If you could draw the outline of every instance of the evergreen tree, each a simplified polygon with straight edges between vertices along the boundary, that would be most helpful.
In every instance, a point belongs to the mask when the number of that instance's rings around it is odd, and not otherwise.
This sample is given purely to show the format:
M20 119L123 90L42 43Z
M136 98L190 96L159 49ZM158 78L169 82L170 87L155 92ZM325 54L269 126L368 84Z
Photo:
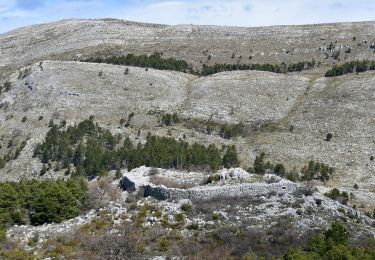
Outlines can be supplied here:
M265 165L264 164L264 160L265 154L263 153L262 152L260 156L256 156L255 160L254 161L254 170L255 174L257 174L264 175L266 171Z
M274 173L279 176L284 176L286 174L286 170L284 165L280 163L279 163L275 165L274 169Z
M239 162L237 153L236 149L234 145L227 147L226 152L223 157L223 161L224 167L228 168L235 167L239 166Z

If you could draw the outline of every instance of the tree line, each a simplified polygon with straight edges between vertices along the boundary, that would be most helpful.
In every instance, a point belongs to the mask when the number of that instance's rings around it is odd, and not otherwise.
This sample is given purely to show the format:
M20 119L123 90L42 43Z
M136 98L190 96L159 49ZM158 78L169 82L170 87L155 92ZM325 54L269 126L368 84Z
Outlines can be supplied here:
M187 62L183 60L179 60L172 58L162 58L161 53L156 52L150 56L144 55L137 55L131 54L119 56L112 56L104 58L100 57L94 57L84 60L84 62L103 63L118 65L123 65L139 67L159 69L160 70L173 70L177 71L186 72L190 71L190 68Z
M221 64L209 65L203 64L201 71L193 70L191 66L184 60L178 60L174 58L163 58L161 53L156 52L151 55L139 55L129 54L120 56L98 57L91 57L83 61L85 62L104 63L118 65L122 65L157 69L162 70L171 70L183 72L201 76L206 76L225 71L248 70L268 71L269 72L280 73L295 72L310 69L315 67L315 60L293 63L288 65L283 62L279 65L267 64ZM129 72L128 68L125 73L126 74L130 73Z
M362 61L353 61L345 63L341 65L336 65L331 69L326 72L325 77L332 77L339 76L352 73L360 73L365 72L369 70L375 70L375 61L372 61L364 60Z
M315 60L310 61L290 64L288 65L283 62L279 65L267 64L258 64L260 63L252 64L217 64L210 66L203 64L202 70L199 74L203 76L206 76L221 72L227 71L246 70L268 71L269 72L280 73L295 72L310 69L315 66Z
M85 120L74 126L63 127L56 124L52 123L43 143L37 145L34 151L34 157L38 157L46 166L51 167L53 163L56 170L67 169L67 174L71 174L79 176L85 176L90 178L103 175L108 171L124 168L130 170L143 165L150 167L170 168L192 170L207 170L215 171L222 167L231 167L238 166L239 164L236 148L233 146L218 148L212 144L207 147L198 143L190 144L182 140L175 140L174 138L153 136L149 133L144 144L139 143L135 146L128 137L121 143L121 137L112 135L108 130L101 128L91 116L89 119ZM76 170L72 172L73 165ZM49 169L44 169L43 174Z

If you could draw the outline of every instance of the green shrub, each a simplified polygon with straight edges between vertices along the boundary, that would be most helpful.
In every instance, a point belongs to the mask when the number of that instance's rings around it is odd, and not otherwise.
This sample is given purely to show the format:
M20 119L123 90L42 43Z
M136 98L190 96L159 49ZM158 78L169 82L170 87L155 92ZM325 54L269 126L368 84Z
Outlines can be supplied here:
M116 171L115 178L118 179L122 178L122 174L121 169L118 168Z
M222 216L219 212L213 212L212 215L212 219L215 221L219 220Z
M170 240L165 236L163 236L159 241L159 245L161 250L163 251L167 250L170 245Z
M153 216L157 218L161 218L162 216L162 212L159 210L154 210L153 215Z
M332 227L325 232L325 236L326 240L330 243L337 244L347 244L349 236L349 234L347 230L344 226L337 222L335 222L330 226Z
M346 205L349 199L349 197L347 193L345 192L341 192L336 188L335 188L330 191L331 192L324 194L334 200L336 200L345 205Z
M172 113L174 114L164 114L161 119L161 123L166 126L172 126L180 121L177 113Z
M212 175L211 175L208 177L207 184L210 183L216 182L220 180L220 176L218 174L214 174Z
M186 203L182 204L180 208L185 212L190 212L192 209L191 205L189 203Z
M184 222L185 218L185 217L183 213L177 213L175 216L175 221L179 223L180 223Z
M280 163L279 163L275 165L274 169L274 173L279 176L284 176L286 174L286 170L284 165Z
M223 164L225 168L228 168L235 167L239 166L239 161L237 153L237 151L234 145L227 147L226 151L223 157Z
M192 224L189 224L186 228L190 230L198 230L199 228L199 224L195 223L190 223Z
M19 260L34 260L35 258L35 256L30 252L16 248L14 249L5 251L0 250L0 259Z
M257 174L264 175L266 171L266 169L264 161L265 154L263 153L260 154L262 155L256 157L254 161L254 173Z
M159 174L159 170L156 168L152 168L150 169L148 174L151 176L158 175Z
M2 242L6 241L7 238L6 229L0 228L0 242Z

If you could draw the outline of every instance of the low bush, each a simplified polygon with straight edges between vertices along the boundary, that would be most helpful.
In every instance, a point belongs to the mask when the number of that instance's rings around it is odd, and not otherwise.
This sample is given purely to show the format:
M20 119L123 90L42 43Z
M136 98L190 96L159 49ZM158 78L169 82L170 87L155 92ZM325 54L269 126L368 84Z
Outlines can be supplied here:
M172 113L174 114L166 114L162 115L161 122L162 125L169 126L173 126L175 124L179 123L180 120L177 113Z
M220 180L220 176L217 174L213 174L209 176L207 180L207 184L216 182Z
M329 192L325 194L327 196L334 200L335 200L345 205L346 205L349 199L349 195L345 192L340 192L336 187Z
M182 204L180 208L185 212L190 212L192 210L192 206L188 203L183 203L185 204Z
M152 176L159 174L159 170L156 168L151 168L149 171L149 175Z

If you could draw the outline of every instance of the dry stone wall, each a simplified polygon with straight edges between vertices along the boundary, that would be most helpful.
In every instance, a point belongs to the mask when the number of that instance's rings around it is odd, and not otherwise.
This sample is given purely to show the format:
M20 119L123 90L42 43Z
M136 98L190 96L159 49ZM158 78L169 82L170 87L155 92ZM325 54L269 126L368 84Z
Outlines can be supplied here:
M246 197L251 196L257 197L269 194L279 194L283 195L287 193L293 193L298 189L297 185L293 183L285 181L281 181L280 183L268 184L258 183L248 184L228 185L209 187L199 187L188 189L167 188L162 186L146 185L144 187L144 196L146 197L150 196L160 200L173 199L205 200L210 200L220 198Z

